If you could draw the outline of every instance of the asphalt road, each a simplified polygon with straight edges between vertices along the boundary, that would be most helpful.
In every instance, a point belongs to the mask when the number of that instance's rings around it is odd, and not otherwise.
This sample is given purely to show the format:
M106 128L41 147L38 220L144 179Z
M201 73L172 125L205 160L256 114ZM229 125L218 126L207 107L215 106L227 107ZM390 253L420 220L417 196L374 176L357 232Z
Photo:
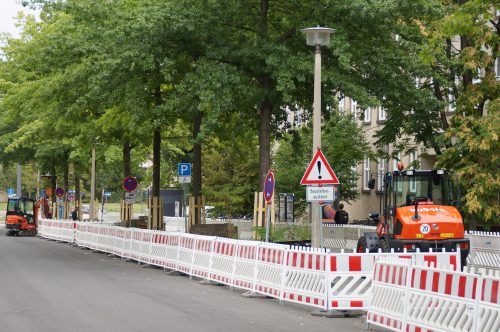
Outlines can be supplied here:
M65 331L121 331L218 331L298 331L302 332L323 331L367 331L362 317L350 318L328 318L310 316L312 308L290 304L281 305L274 299L241 297L241 291L205 284L181 275L168 274L159 268L145 268L135 262L126 262L116 257L111 257L84 249L35 237L6 237L4 225L0 225L0 331L48 331L52 332Z

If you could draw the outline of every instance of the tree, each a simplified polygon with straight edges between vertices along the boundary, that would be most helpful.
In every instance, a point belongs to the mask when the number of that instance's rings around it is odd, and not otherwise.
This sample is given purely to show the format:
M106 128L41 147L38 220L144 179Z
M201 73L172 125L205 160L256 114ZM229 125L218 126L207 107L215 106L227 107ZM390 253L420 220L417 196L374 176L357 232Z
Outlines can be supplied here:
M461 80L456 80L453 89L453 94L456 101L456 110L445 133L445 142L449 148L439 157L438 164L442 167L450 168L455 171L464 190L463 208L472 229L481 222L497 223L500 215L500 202L497 195L500 190L499 156L500 114L500 84L496 77L494 64L499 55L499 18L492 16L492 8L500 8L498 1L470 1L457 1L450 4L451 10L450 14L438 20L429 28L430 42L438 50L442 50L442 45L456 36L460 36L460 49L452 55L455 66L449 71L450 75L460 76Z

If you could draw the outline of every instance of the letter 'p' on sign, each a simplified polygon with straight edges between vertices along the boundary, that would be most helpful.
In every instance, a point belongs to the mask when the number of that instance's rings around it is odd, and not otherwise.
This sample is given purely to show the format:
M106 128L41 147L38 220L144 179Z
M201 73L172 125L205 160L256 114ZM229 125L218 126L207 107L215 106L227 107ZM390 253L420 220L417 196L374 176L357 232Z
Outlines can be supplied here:
M191 176L191 164L189 163L178 163L178 176Z

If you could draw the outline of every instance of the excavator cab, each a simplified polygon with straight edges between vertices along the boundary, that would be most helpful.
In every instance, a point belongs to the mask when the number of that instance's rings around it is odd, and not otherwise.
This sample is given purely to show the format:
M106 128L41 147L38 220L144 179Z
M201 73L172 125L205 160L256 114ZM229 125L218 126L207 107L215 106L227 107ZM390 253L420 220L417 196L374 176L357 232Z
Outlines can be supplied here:
M33 199L25 197L19 198L9 198L7 203L6 220L7 236L17 235L21 232L34 235L36 234L37 225L35 203Z
M376 251L380 249L385 252L393 250L397 252L406 250L411 251L418 250L422 251L437 250L456 251L458 247L462 255L462 264L465 264L466 258L469 252L469 240L464 238L464 227L462 217L457 207L459 201L457 192L448 172L444 170L401 170L386 173L384 180L384 194L382 198L382 208L380 221L377 227L376 233L367 233L358 240L357 252L362 252L367 249L371 251Z

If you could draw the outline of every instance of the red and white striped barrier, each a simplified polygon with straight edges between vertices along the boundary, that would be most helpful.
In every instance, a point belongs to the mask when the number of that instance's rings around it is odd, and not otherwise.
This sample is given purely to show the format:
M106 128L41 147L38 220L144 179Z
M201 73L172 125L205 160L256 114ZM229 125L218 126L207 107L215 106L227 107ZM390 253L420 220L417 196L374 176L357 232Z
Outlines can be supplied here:
M408 260L412 265L420 262L433 265L437 264L447 266L451 269L456 270L460 270L460 253L438 252L378 253L365 253L350 253L330 254L329 259L327 278L328 290L328 309L346 310L361 309L365 310L369 308L372 297L372 276L375 262L383 257L390 257Z
M262 243L258 250L256 265L256 278L254 288L255 292L268 296L277 298L281 298L282 282L284 278L284 265L286 261L285 258L285 247L286 246L266 243Z
M327 307L327 286L326 265L330 254L322 250L306 250L297 248L292 250L286 250L286 261L284 275L282 296L282 300L304 304L326 309Z
M84 222L69 222L45 220L40 222L39 234L43 237L76 243L80 246L113 254L140 262L174 270L234 287L245 289L284 301L298 303L318 308L348 310L369 308L372 296L372 279L375 262L383 256L399 257L413 264L420 261L435 264L452 264L454 269L460 269L459 253L337 253L300 248L291 249L286 245L237 240L181 233L136 229Z
M212 254L212 262L210 272L209 279L216 282L232 286L232 283L234 271L234 265L236 249L238 241L237 240L222 238L217 238L214 242Z
M396 331L469 331L473 332L500 331L499 276L489 276L449 270L438 267L432 267L412 264L404 261L388 261L380 260L376 264L373 276L372 290L373 294L372 302L367 315L367 322Z

